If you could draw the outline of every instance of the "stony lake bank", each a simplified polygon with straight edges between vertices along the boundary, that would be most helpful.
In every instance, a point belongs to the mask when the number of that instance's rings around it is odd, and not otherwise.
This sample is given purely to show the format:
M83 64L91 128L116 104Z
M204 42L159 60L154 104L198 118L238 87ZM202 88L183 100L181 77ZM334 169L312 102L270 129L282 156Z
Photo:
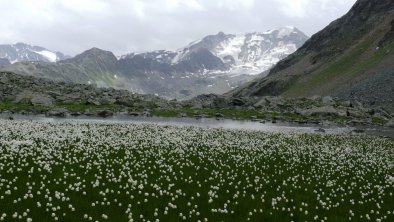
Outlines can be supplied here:
M11 119L14 113L31 115L44 114L49 117L68 117L85 115L86 116L107 117L120 114L135 116L181 117L231 119L249 120L263 122L285 122L303 124L329 124L342 126L346 125L355 126L373 126L394 127L394 113L391 109L369 106L357 101L343 101L337 98L316 96L305 98L289 98L270 96L255 98L233 98L217 95L202 95L186 101L166 100L156 96L136 94L125 90L117 90L110 88L99 88L92 85L74 84L18 75L13 73L2 72L0 76L0 112L9 114Z

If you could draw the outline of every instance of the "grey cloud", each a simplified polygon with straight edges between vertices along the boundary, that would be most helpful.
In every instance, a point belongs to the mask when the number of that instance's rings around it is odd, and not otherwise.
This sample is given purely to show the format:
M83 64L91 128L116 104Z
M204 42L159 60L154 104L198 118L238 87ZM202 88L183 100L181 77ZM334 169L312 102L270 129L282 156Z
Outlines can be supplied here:
M295 26L307 34L311 35L348 11L356 0L215 0L113 0L109 1L97 0L38 0L34 1L14 0L0 0L1 8L8 8L2 14L3 18L0 22L2 33L0 37L0 43L9 43L24 42L42 46L69 54L74 55L92 47L97 47L115 52L118 55L134 51L165 49L173 50L199 38L222 31L228 33L239 33L259 31L263 31L288 25Z

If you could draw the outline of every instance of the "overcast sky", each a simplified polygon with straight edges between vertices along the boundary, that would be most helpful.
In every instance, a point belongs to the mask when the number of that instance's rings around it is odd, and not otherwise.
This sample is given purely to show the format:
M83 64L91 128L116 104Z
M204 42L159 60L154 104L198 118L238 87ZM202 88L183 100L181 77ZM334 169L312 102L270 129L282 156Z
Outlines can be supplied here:
M0 30L0 44L7 44L21 42L42 46L52 50L59 51L71 55L75 55L87 49L94 47L112 51L118 55L130 52L163 49L175 50L195 40L210 34L215 34L221 31L228 33L260 32L285 26L295 26L310 36L347 12L357 0L105 0L0 0L1 9Z

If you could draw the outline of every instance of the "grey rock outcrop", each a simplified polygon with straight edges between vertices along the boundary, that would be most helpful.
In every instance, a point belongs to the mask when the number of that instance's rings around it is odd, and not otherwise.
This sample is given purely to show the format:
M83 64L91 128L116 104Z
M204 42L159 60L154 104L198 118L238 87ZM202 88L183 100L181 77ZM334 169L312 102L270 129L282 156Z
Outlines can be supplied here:
M54 100L51 96L44 94L34 94L32 97L30 102L34 105L39 105L50 106L52 105Z

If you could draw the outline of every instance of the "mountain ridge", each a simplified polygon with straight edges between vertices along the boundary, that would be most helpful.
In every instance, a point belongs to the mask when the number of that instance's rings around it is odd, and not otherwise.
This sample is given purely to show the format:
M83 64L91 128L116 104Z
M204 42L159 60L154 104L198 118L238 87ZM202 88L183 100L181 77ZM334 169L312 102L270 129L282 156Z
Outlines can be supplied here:
M394 37L393 33L394 27L394 2L387 0L373 0L369 1L363 0L358 0L348 13L331 23L325 28L311 37L308 41L294 53L281 61L272 68L268 76L256 79L226 94L231 97L258 97L267 96L304 97L316 95L326 96L327 95L336 96L344 99L359 100L371 105L383 105L389 108L394 107L394 101L388 95L394 95L394 69L391 62L394 58ZM368 90L363 90L362 84L370 83Z
M93 84L103 87L111 87L130 90L137 93L158 95L170 99L186 99L204 93L214 93L221 94L255 78L256 74L266 70L282 58L294 51L306 41L307 36L297 29L292 27L288 27L262 33L251 33L243 35L235 35L220 33L208 36L200 40L193 42L177 51L158 50L144 53L132 53L122 56L118 59L112 52L94 48L85 51L75 57L62 60L55 63L37 62L21 62L6 66L3 70L17 73L62 81ZM263 66L259 65L262 61Z
M60 61L69 58L69 57L60 52L54 52L43 47L39 46L35 46L20 42L15 44L4 44L0 45L0 58L7 59L11 63L30 61L54 62Z

